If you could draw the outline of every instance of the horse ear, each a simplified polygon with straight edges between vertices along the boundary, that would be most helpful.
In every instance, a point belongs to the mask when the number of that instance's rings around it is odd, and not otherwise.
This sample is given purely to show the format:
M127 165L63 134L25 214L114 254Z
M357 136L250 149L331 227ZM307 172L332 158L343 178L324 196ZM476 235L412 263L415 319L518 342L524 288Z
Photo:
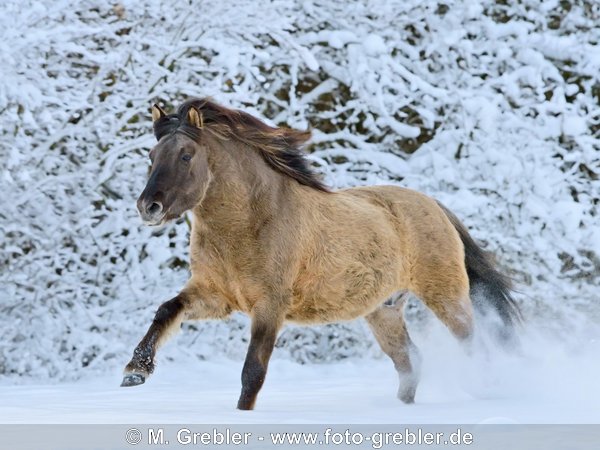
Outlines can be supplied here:
M151 111L152 117L153 122L155 122L161 118L166 116L167 115L163 109L155 103L152 107Z
M196 109L197 108L191 107L188 111L187 119L189 123L197 128L202 129L203 129L204 125L203 124L203 114Z

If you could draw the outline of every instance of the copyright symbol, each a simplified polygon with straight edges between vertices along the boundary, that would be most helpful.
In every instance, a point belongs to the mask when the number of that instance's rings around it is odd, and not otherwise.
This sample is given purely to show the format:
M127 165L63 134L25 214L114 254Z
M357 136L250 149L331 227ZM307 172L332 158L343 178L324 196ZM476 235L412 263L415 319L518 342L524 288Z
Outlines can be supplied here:
M125 438L127 443L132 445L136 445L140 443L142 440L142 434L140 430L135 428L132 428L126 431Z

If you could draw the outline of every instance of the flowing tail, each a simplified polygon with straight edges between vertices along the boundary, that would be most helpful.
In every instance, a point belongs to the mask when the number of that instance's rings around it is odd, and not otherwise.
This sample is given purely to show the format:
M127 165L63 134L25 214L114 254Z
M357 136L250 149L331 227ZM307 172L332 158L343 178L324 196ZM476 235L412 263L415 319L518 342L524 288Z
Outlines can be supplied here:
M504 344L517 345L516 329L522 322L522 316L518 306L512 296L513 289L511 279L500 272L496 267L492 255L484 251L473 239L466 228L454 214L438 202L452 224L458 232L464 246L466 267L470 285L470 297L476 312L485 318L490 317L490 311L500 319L500 323L495 332L499 341Z

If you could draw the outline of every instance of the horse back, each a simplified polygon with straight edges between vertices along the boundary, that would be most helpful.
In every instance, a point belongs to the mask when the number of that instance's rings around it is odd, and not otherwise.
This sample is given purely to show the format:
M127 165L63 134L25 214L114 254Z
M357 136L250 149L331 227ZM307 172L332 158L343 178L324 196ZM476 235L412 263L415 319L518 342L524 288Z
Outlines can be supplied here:
M408 189L392 186L375 186L347 190L350 194L366 199L371 198L388 208L393 216L397 231L401 238L400 249L402 255L401 272L401 285L421 297L433 297L441 299L453 297L464 297L468 288L468 279L465 264L464 247L458 232L444 211L434 199L424 194Z

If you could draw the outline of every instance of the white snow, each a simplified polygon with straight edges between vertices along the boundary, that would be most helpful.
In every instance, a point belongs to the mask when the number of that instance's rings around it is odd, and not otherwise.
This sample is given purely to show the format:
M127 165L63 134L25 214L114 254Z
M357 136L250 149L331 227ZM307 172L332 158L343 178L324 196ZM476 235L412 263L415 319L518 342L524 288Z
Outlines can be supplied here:
M571 116L565 116L563 120L563 133L569 136L578 136L582 135L586 133L588 128L587 125L586 120L584 117L569 115Z
M8 382L0 383L0 423L266 423L414 423L463 423L467 424L506 423L528 424L539 423L598 423L600 419L600 389L596 380L600 367L600 335L575 351L558 342L543 342L531 337L525 343L526 356L519 357L483 352L470 357L452 341L447 333L435 327L426 344L421 346L423 361L422 379L414 405L405 405L395 397L398 377L388 358L368 358L336 363L300 365L277 357L271 362L268 375L254 411L244 412L235 409L240 387L241 361L222 360L204 361L193 360L173 362L163 358L155 373L144 385L132 388L120 388L120 371L75 382L55 384L28 383L16 386Z
M363 44L365 48L367 54L371 56L377 56L381 54L385 54L387 52L387 48L385 43L383 39L379 35L371 34L364 39Z
M225 421L246 420L387 420L385 416L417 421L598 421L597 403L598 333L592 329L600 322L600 170L598 1L538 2L455 1L442 3L431 0L294 2L290 0L245 2L165 2L160 0L84 1L7 0L0 3L2 77L0 81L0 192L0 375L1 419L8 421L130 421L123 410L163 421L170 411L179 420L197 413L199 421L215 413ZM176 294L187 278L188 225L182 220L159 231L143 227L134 206L147 176L147 150L154 144L148 107L158 101L170 109L187 96L206 96L253 113L272 124L314 129L310 157L332 187L395 183L433 195L455 212L517 282L517 296L530 327L541 329L522 359L488 369L460 360L460 351L429 352L417 405L406 408L394 399L395 375L388 361L374 359L380 355L366 326L359 322L309 328L288 327L282 334L258 411L246 416L233 410L248 333L248 320L237 315L225 322L187 325L175 344L164 351L156 377L139 390L116 389L120 371L159 304ZM418 327L415 331L424 350L446 343ZM461 379L474 386L498 374L499 388L467 389ZM194 398L185 386L201 394Z

